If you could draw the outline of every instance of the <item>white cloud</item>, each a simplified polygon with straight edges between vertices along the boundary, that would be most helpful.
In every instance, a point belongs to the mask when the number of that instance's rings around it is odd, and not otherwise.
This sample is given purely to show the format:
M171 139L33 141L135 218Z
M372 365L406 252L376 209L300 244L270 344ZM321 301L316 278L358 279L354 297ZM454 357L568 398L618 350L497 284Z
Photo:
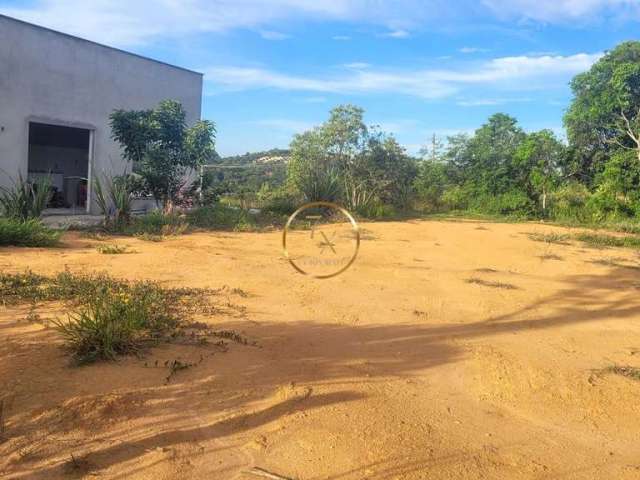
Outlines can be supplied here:
M260 32L260 36L264 39L277 41L284 40L291 38L291 35L285 34L280 32L264 30Z
M313 123L309 122L292 119L282 118L274 118L270 119L265 119L249 122L249 124L259 127L277 131L288 134L299 133L312 129L314 125Z
M325 103L327 102L327 98L323 96L315 96L311 97L308 97L301 99L298 100L299 102L304 103L314 104L319 103Z
M474 107L491 106L502 105L512 103L523 103L533 101L529 98L473 98L469 99L464 99L456 101L456 105L464 107Z
M274 0L109 0L34 0L0 8L1 13L71 34L114 45L123 46L148 43L155 39L200 33L221 32L242 28L270 31L269 27L292 19L301 20L356 22L387 27L390 31L384 35L394 38L407 38L409 32L426 25L454 24L466 16L488 12L499 18L510 20L514 18L546 22L567 22L603 18L607 16L640 20L640 2L636 0L481 0L461 0L454 2L446 0ZM335 35L333 40L349 40L347 35Z
M276 0L189 0L36 0L25 5L5 6L0 8L0 13L75 35L110 44L121 46L147 43L156 38L211 32L223 32L239 28L260 29L292 18L351 22L355 21L384 26L401 35L404 29L437 15L438 5L446 4L445 0L389 0L384 2L376 0ZM339 35L334 39L347 39Z
M459 53L460 52L464 54L480 53L489 52L489 49L482 48L478 47L463 47L459 49Z
M400 39L408 38L411 35L408 31L400 29L401 30L394 30L390 32L385 33L378 35L381 37Z
M202 69L212 92L269 88L282 90L348 94L365 93L394 93L430 99L446 98L476 85L506 90L525 91L564 86L572 76L589 68L602 55L581 53L577 55L532 57L524 56L498 58L483 62L473 62L464 68L452 69L392 70L352 69L333 76L307 76L287 74L260 68L248 68L232 66L218 66Z
M354 62L350 63L347 63L342 66L348 69L360 70L365 69L371 67L371 65L367 63L363 62Z
M332 39L336 41L347 41L351 40L351 38L350 36L340 35L337 35L332 37Z
M636 0L483 0L483 4L489 8L496 16L504 18L518 18L551 23L561 23L573 21L587 21L600 19L605 15L612 15L620 18L631 17L640 18L640 2Z

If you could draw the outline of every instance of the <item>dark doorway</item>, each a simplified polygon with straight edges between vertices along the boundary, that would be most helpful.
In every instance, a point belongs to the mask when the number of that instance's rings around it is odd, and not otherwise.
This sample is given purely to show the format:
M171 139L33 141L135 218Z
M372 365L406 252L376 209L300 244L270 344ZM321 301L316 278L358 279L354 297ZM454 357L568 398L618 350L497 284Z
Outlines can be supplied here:
M28 168L29 178L34 180L42 176L50 178L51 182L52 194L49 208L86 210L88 181L90 137L90 130L31 122L29 126L29 149Z

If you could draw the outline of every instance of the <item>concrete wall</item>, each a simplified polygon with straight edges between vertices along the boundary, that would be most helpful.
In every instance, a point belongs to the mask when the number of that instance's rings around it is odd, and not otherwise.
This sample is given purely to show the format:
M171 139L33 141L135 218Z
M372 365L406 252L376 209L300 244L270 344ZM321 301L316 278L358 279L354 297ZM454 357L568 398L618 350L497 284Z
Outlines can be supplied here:
M9 186L20 172L26 179L28 164L28 121L85 128L93 131L93 160L90 166L90 175L99 172L111 175L122 173L127 166L121 156L120 148L111 138L108 117L115 109L145 109L155 107L161 100L172 99L181 102L187 112L187 120L190 125L201 118L202 78L200 74L28 24L0 15L0 186Z

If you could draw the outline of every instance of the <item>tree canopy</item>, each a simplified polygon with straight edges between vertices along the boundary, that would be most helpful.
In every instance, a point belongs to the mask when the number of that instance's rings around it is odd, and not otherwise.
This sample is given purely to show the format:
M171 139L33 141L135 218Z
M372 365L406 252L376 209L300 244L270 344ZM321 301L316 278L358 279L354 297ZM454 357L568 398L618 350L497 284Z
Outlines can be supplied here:
M199 121L189 128L186 123L186 113L179 102L168 100L161 102L155 109L136 111L117 110L110 115L110 123L113 138L122 146L124 157L133 163L133 170L141 175L146 189L153 194L155 199L162 202L165 208L170 208L180 191L185 186L187 173L208 162L215 154L215 125L209 121Z

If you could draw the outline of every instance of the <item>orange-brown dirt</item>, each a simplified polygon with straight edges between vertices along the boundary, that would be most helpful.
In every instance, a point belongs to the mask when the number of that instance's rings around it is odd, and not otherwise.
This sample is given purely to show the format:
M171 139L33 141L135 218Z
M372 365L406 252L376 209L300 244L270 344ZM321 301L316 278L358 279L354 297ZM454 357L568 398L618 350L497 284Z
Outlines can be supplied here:
M0 388L5 401L3 441L0 445L0 477L30 479L85 478L122 479L257 479L245 472L255 466L298 480L495 479L640 479L640 382L604 370L613 365L640 367L640 266L634 250L596 250L571 241L567 246L532 241L526 233L565 230L537 224L414 221L367 224L358 261L345 273L330 280L313 280L294 271L280 253L280 233L198 233L154 243L126 238L116 240L138 252L126 255L102 255L95 250L99 242L68 232L60 249L0 249L0 269L15 272L30 269L38 273L105 271L119 278L156 280L168 286L240 288L250 294L245 298L229 292L229 302L247 307L244 316L211 315L197 318L221 329L232 329L257 342L258 346L232 344L226 354L206 346L166 345L153 349L145 358L127 357L116 362L72 367L55 331L27 319L30 306L0 307ZM164 361L202 359L197 366L177 372L167 384ZM36 311L44 320L65 314L61 307L50 306Z

